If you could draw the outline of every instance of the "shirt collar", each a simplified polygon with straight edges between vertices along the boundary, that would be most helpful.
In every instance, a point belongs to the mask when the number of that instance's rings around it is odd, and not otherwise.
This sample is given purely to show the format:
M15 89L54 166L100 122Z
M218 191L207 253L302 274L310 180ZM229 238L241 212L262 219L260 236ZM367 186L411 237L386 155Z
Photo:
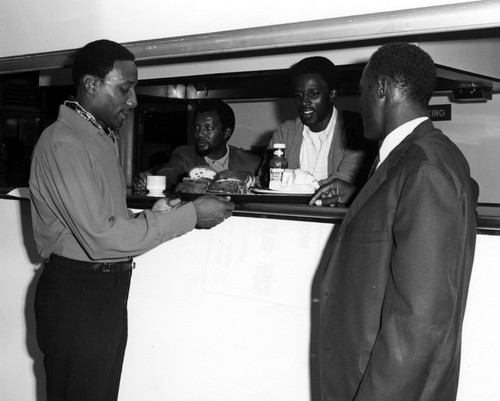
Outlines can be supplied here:
M308 126L304 125L303 131L303 135L307 135L312 136L310 135L320 136L324 136L329 134L334 131L333 130L337 117L337 111L335 107L333 107L332 113L331 117L327 126L323 131L317 132L312 132Z
M212 159L207 156L204 157L206 162L210 165L214 164L212 163L217 163L223 166L226 165L229 155L229 146L226 142L226 152L224 156L218 159Z
M408 135L412 133L415 128L424 121L428 119L428 117L420 117L409 121L401 125L392 131L387 135L383 141L379 151L379 165L387 158L391 151L395 149Z
M91 113L84 109L79 103L76 98L70 95L70 98L64 102L64 105L73 110L90 122L93 126L102 131L107 135L115 142L117 134L110 128L103 128L102 126Z

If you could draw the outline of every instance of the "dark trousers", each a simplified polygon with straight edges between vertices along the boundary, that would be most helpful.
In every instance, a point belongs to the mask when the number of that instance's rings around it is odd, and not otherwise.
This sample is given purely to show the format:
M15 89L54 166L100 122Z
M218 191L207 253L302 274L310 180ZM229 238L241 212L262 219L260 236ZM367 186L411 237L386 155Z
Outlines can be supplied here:
M131 271L113 273L82 270L75 266L61 265L50 259L46 263L37 287L35 299L35 310L37 326L37 338L40 349L44 355L44 363L46 375L47 401L117 401L122 366L127 339L127 302L131 276Z

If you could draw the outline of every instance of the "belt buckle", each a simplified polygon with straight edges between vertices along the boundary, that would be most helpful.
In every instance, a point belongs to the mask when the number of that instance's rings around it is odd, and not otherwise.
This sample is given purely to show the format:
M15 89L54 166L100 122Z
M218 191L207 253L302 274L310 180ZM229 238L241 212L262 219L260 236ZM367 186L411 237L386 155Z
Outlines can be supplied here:
M102 263L102 267L99 270L104 273L108 273L112 272L112 265L109 263Z
M97 263L94 265L94 269L96 272L103 273L110 273L113 271L113 267L111 263Z

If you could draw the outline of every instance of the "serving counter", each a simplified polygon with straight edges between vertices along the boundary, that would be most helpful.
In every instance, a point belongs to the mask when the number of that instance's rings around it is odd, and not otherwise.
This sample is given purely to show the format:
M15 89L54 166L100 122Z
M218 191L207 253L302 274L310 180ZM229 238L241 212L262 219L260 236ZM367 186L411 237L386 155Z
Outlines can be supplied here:
M268 203L260 202L237 202L233 217L211 230L196 230L166 243L136 258L129 300L129 339L123 370L119 401L149 400L224 401L244 400L261 401L284 399L294 401L315 400L315 375L310 376L311 305L315 305L314 288L317 281L316 270L326 242L335 224L341 221L346 209L307 206L301 203ZM33 306L34 291L41 261L35 251L30 225L29 200L4 195L0 200L0 238L2 249L0 276L0 303L2 322L0 333L0 385L2 397L11 401L44 401L42 358L36 345ZM500 256L500 237L485 233L496 233L500 226L492 204L478 216L479 232L469 298L464 325L463 357L458 401L496 400L499 392L495 371L500 354L500 345L497 340L500 329L500 272L497 267ZM129 207L139 209L151 206L154 198L130 196Z
M308 206L308 196L283 197L279 202L277 197L267 197L273 202L267 202L265 196L261 195L248 195L243 197L243 201L235 200L235 205L234 216L267 218L329 223L330 224L337 224L341 222L348 208L340 207L330 207ZM477 234L500 235L500 204L483 203L479 203L477 209ZM140 209L151 208L156 199L142 194L135 194L130 192L128 196L128 204L130 208ZM173 193L167 193L167 196L173 196Z

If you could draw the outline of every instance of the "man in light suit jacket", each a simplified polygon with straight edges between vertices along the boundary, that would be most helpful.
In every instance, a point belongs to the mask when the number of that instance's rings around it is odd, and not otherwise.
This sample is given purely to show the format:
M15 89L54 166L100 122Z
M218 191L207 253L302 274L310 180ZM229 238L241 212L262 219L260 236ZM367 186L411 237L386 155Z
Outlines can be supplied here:
M202 100L195 110L194 123L195 146L185 145L176 148L168 162L156 169L140 173L134 184L134 190L146 190L146 178L148 174L162 175L166 176L166 189L172 188L196 166L210 166L214 171L231 170L244 170L255 175L261 162L260 157L250 151L232 146L227 143L232 135L235 125L235 118L234 113L230 106L222 100Z
M293 120L286 121L279 126L272 136L268 148L272 149L275 143L285 143L285 154L290 169L301 169L309 172L316 178L320 186L333 182L340 186L349 184L359 188L364 184L374 157L374 147L363 138L363 124L359 113L341 110L334 106L338 90L338 74L335 64L325 57L316 56L303 59L291 67L290 72L296 106L299 116ZM266 160L263 164L259 175L261 184L265 184L268 165ZM316 198L321 198L324 191L320 191Z
M462 326L475 247L476 228L475 209L478 193L477 185L470 175L468 163L460 151L427 117L427 107L436 82L435 66L429 55L416 46L402 43L384 45L373 54L365 68L361 80L361 106L366 138L382 142L378 167L352 203L341 225L335 229L328 243L319 268L324 271L320 289L318 351L322 401L453 401L456 397L459 374Z

